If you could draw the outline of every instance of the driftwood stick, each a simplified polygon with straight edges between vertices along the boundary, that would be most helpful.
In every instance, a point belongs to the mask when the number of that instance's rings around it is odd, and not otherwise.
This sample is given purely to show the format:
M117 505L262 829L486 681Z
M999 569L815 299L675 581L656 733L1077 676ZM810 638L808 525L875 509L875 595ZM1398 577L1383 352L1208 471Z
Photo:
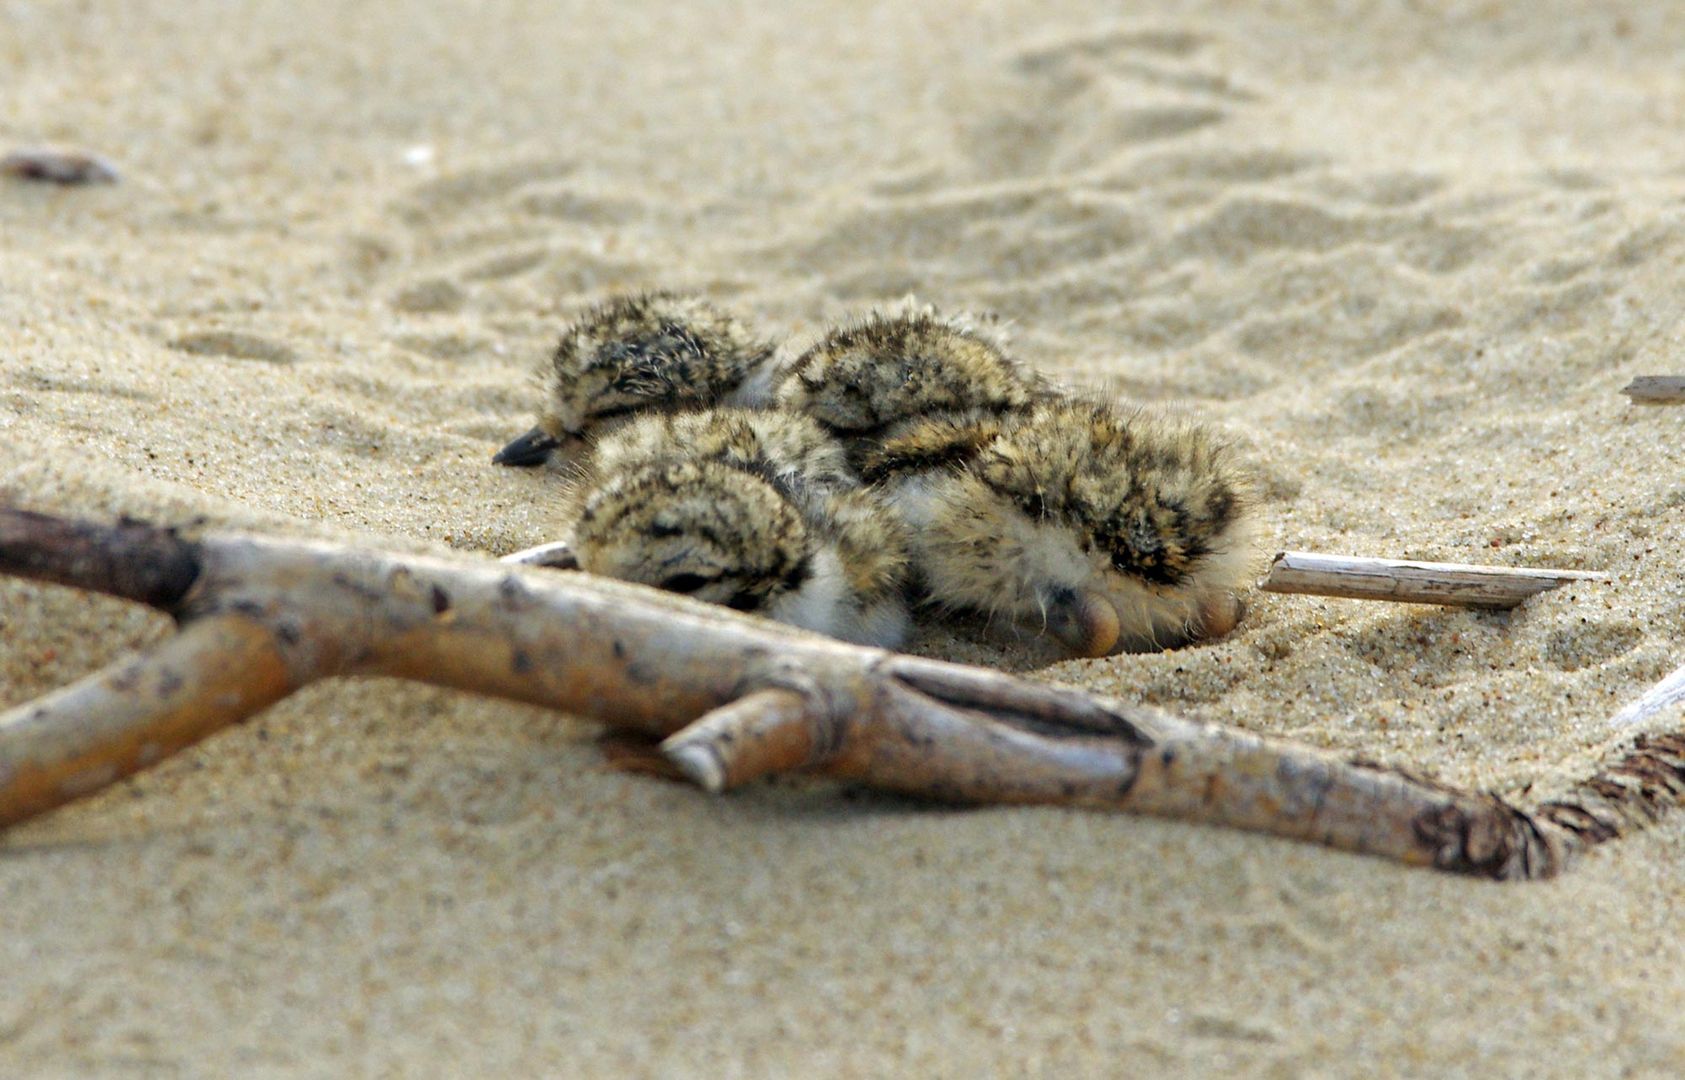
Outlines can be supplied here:
M271 627L239 614L223 614L197 620L149 651L127 657L71 685L3 715L0 730L0 823L18 821L51 809L131 775L280 700L298 687L281 657Z
M123 520L114 525L98 525L19 510L0 511L0 572L87 589L165 610L179 602L199 573L197 546L168 530Z
M1679 375L1636 376L1622 391L1634 404L1676 404L1685 402L1685 376Z
M1513 608L1532 596L1577 581L1608 581L1608 575L1600 572L1501 567L1397 560L1288 551L1277 554L1259 588L1266 591L1400 602L1498 609Z
M177 617L184 631L150 651L58 693L0 715L0 824L14 823L110 783L319 678L348 674L392 675L564 709L627 732L665 739L671 760L707 788L796 767L893 791L964 803L1056 803L1138 812L1267 832L1416 864L1504 879L1550 876L1576 852L1641 825L1685 797L1685 736L1653 736L1630 743L1596 777L1532 814L1494 795L1458 790L1396 769L980 669L847 645L675 596L582 573L562 575L479 559L413 557L347 546L211 533L192 541L132 523L102 527L0 509L0 571L142 598ZM124 555L194 572L184 588L135 586ZM37 551L32 535L45 547L79 536L100 558Z

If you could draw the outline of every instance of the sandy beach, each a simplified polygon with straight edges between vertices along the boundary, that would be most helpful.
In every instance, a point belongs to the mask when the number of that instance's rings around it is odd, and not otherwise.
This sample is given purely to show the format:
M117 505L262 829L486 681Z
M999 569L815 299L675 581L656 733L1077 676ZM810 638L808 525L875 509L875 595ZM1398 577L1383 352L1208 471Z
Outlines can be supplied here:
M1260 567L1278 549L1608 571L1610 584L1566 587L1504 614L1255 593L1236 633L1193 650L1041 664L1033 648L929 630L916 646L1497 791L1550 790L1586 773L1614 737L1609 717L1685 660L1685 408L1632 406L1618 391L1634 375L1685 371L1685 10L1646 3L1106 4L1077 0L802 5L409 1L132 5L0 1L0 148L65 143L108 156L122 181L80 188L0 180L0 503L498 555L552 538L557 478L491 466L492 452L532 422L535 368L569 314L618 290L693 289L799 346L832 323L907 296L1002 319L1019 357L1061 379L1200 414L1243 446L1266 491ZM321 684L135 779L0 836L0 1072L8 1076L1675 1076L1685 1073L1685 938L1670 927L1685 896L1685 813L1597 851L1553 882L1497 886L1231 830L1060 809L950 810L809 783L777 782L721 798L604 768L591 724L539 710L389 681ZM0 579L0 708L45 693L169 632L164 617L67 590Z

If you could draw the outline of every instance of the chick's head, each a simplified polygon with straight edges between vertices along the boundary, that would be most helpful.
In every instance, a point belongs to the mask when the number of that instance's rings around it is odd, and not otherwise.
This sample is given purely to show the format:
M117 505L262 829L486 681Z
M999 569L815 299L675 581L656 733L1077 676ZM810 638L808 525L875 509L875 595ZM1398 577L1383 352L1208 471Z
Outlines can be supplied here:
M800 588L812 572L811 537L798 511L767 480L715 460L663 460L613 476L590 494L580 511L572 539L581 570L645 584L748 612L766 613L786 594Z
M927 311L895 315L875 314L857 324L834 330L794 360L782 376L774 394L779 406L811 416L837 433L856 435L877 431L893 423L915 416L961 411L996 412L1025 406L1036 396L1035 382L987 338L959 320L947 319Z
M1041 623L1075 653L1082 655L1170 647L1228 632L1241 616L1238 592L1250 570L1252 554L1249 484L1224 442L1190 422L1097 402L1063 401L1038 406L994 437L962 468L927 486L930 524L924 543L927 586L936 600Z
M615 298L586 312L563 332L543 378L545 392L538 427L560 441L585 439L598 425L643 411L670 411L713 403L732 393L772 355L773 347L732 315L700 299L671 293L649 293Z

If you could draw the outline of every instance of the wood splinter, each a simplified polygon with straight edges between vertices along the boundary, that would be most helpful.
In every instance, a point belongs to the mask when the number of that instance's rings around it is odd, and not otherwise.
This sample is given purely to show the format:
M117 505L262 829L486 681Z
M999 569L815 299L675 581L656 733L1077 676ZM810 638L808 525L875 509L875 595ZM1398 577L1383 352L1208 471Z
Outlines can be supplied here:
M1269 592L1495 609L1511 609L1533 596L1575 582L1606 582L1610 577L1602 572L1502 567L1398 560L1289 551L1278 553L1258 587Z
M1685 375L1652 375L1635 377L1621 392L1635 404L1645 404L1660 405L1685 403Z
M976 668L848 645L672 595L583 573L561 574L471 557L415 557L365 548L214 532L191 539L134 521L102 525L0 507L0 572L89 589L147 604L175 616L181 632L72 685L0 714L0 826L16 823L108 786L320 679L345 675L393 676L553 707L598 720L618 732L664 740L661 751L684 775L713 791L794 769L946 802L1068 805L1148 814L1259 831L1444 870L1512 880L1552 876L1578 852L1641 827L1685 800L1685 733L1622 735L1603 769L1554 800L1532 804L1448 786L1390 767Z

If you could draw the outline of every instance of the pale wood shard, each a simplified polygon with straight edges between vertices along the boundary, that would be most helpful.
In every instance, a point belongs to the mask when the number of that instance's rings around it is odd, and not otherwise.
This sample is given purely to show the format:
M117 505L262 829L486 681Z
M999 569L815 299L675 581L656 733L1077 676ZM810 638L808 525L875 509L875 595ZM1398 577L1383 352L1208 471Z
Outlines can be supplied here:
M55 147L32 147L11 151L0 158L0 174L27 180L47 182L65 186L116 183L120 177L116 167L103 158L87 152Z
M1050 803L1134 812L1254 830L1450 871L1510 880L1551 876L1579 852L1642 826L1685 799L1685 734L1648 734L1616 743L1598 774L1534 811L1497 795L1461 790L1398 769L981 669L849 645L646 588L582 573L560 574L482 559L413 557L373 549L217 532L190 539L132 522L108 527L0 507L0 571L144 601L177 617L181 633L68 688L0 714L0 827L91 793L260 710L312 681L342 675L394 676L544 705L597 720L635 740L661 739L669 761L704 787L720 790L790 768L926 798L963 803Z
M1622 391L1634 404L1672 404L1685 403L1685 375L1636 376Z
M514 564L534 566L545 566L557 569L578 570L579 564L570 543L566 541L556 541L510 553L502 557L501 561Z
M1601 572L1504 567L1411 561L1287 551L1277 554L1259 588L1270 592L1496 609L1513 608L1533 596L1575 582L1606 582L1610 576Z
M1621 710L1610 722L1616 730L1636 727L1685 701L1685 665L1677 669L1638 699Z

